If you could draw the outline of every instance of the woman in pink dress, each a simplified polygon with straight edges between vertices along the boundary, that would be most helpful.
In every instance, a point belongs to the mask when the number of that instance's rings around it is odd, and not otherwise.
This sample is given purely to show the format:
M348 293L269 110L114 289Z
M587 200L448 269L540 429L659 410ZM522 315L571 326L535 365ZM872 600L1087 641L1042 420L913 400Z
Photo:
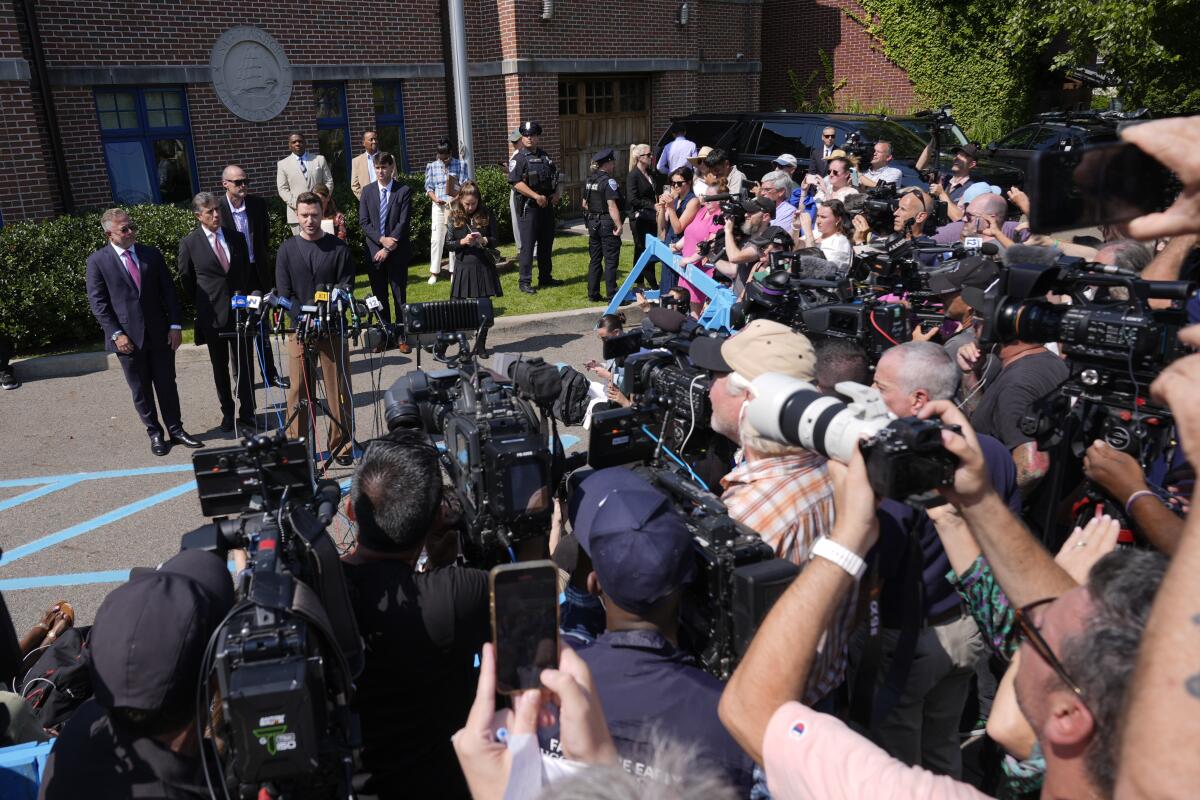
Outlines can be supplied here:
M720 203L715 201L704 203L701 209L684 230L682 237L672 246L682 257L682 263L698 263L701 259L697 251L699 243L704 241L723 230L722 226L715 221L715 217L720 213ZM678 284L687 289L690 296L692 315L699 317L707 298L687 281L681 277ZM709 188L709 194L718 194L726 191L723 185L718 184ZM713 269L702 269L707 274L711 276Z

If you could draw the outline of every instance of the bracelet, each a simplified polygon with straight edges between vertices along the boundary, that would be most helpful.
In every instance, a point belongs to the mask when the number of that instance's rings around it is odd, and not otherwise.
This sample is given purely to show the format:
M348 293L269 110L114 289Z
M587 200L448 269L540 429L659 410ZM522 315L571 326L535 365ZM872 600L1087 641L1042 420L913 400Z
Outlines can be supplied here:
M1124 510L1127 517L1131 516L1131 507L1134 502L1144 496L1150 496L1157 497L1156 493L1150 490L1138 490L1129 496L1125 503Z

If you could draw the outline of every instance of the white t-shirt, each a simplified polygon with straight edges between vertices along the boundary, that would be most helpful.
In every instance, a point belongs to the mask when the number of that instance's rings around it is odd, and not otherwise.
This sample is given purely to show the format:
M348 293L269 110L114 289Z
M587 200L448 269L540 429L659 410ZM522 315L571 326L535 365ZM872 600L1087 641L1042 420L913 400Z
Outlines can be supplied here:
M848 238L840 232L831 236L819 239L818 245L824 254L827 260L843 269L849 269L853 256L852 246ZM814 232L814 236L820 232Z

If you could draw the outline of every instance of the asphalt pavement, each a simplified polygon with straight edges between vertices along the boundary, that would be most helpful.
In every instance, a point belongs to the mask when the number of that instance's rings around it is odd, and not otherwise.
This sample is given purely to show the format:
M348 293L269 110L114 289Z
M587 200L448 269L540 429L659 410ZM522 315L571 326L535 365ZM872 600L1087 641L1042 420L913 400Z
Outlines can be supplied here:
M89 624L106 593L126 579L131 567L156 565L178 551L181 534L204 524L191 469L192 451L178 446L163 458L152 455L120 369L108 369L75 376L28 379L19 390L0 392L0 514L0 588L19 633L28 629L51 604L63 598L73 604L78 624ZM487 341L493 353L516 352L581 367L590 358L600 358L600 344L591 332L598 309L500 320ZM234 435L219 431L220 414L209 363L201 348L185 344L176 365L185 428L211 448L235 445ZM383 391L402 375L416 368L416 352L405 356L392 349L382 357L352 347L351 364L358 440L365 441L380 433ZM264 413L264 389L258 384L259 424L276 426L284 411L283 391L272 390ZM571 427L560 432L574 450L582 445L583 430ZM331 525L331 534L340 542L349 534L344 518ZM346 481L352 474L352 467L331 469L329 476ZM424 368L439 367L424 355ZM320 425L319 442L324 442L324 425Z

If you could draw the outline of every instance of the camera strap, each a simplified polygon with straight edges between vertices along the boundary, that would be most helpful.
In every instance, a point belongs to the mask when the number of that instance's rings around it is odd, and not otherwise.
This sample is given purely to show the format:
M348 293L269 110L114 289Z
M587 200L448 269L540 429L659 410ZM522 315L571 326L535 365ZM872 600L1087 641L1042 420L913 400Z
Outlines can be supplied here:
M902 607L902 624L886 675L881 683L877 680L884 661L884 636L879 607L883 584L879 568L880 550L877 546L869 569L866 595L868 600L868 633L855 678L850 689L850 721L865 732L884 720L901 699L915 655L916 645L924 620L924 589L920 567L923 559L919 538L919 514L906 536L907 546L904 557L904 566L899 579L904 587Z

